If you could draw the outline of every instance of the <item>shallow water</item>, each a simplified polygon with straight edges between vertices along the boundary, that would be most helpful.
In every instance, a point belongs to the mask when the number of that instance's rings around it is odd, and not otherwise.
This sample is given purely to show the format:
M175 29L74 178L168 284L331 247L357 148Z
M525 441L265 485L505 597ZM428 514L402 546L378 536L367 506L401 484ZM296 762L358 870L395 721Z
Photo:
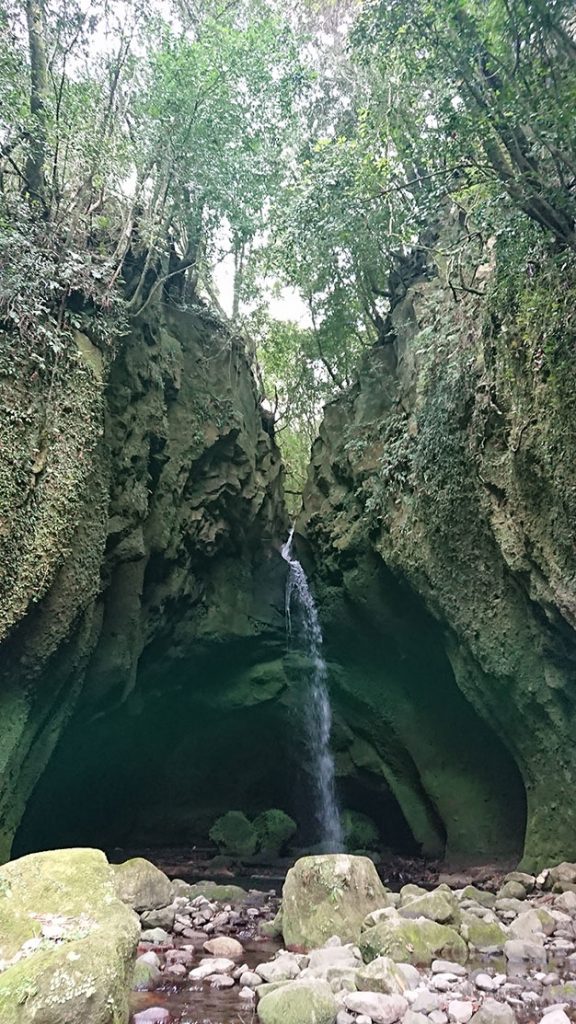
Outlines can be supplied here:
M170 1024L251 1024L257 1020L255 1009L255 1004L239 998L240 987L237 983L233 988L220 990L211 988L209 983L192 982L186 979L173 981L150 992L133 992L131 999L132 1014L151 1007L162 1007L168 1009L171 1015ZM250 968L273 958L274 954L280 947L280 943L267 939L243 941L245 954L240 962L248 964ZM207 954L199 950L195 955L193 967L197 965Z

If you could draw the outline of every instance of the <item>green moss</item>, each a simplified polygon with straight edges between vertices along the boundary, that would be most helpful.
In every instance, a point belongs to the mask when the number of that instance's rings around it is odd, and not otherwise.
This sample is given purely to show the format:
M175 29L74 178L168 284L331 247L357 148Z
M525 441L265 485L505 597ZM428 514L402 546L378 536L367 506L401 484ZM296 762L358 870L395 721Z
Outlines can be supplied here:
M427 920L407 921L399 919L382 921L362 933L359 944L364 960L369 962L381 956L387 956L398 962L404 962L427 967L435 958L443 958L465 964L468 955L466 944L453 928Z
M262 813L254 819L253 826L258 836L259 849L275 856L279 855L296 833L297 826L293 819L280 809L272 809Z
M243 812L237 811L229 811L215 822L209 833L210 837L219 847L223 853L241 857L248 857L254 854L257 844L258 838L256 830Z

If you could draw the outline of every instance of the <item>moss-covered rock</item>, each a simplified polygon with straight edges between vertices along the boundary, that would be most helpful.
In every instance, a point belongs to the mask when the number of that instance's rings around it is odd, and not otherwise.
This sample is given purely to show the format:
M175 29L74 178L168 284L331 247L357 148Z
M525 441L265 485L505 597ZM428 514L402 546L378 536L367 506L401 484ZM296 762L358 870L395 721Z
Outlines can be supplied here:
M361 991L370 991L388 994L403 994L409 987L405 977L392 958L385 956L380 956L369 963L358 968L356 975L356 988Z
M481 952L497 951L502 949L509 936L506 928L496 920L487 920L470 913L463 912L460 927L460 934L473 947Z
M342 824L346 846L350 851L359 850L372 850L378 847L380 839L378 827L368 815L355 810L345 809L342 813Z
M138 857L129 860L121 864L111 866L111 870L117 897L139 912L163 908L170 904L172 897L172 884L169 878L159 869L149 861Z
M258 837L258 845L260 850L273 856L278 856L297 832L297 826L295 821L281 809L270 809L257 816L253 821L253 825Z
M400 911L400 915L406 918L418 918L423 917L441 923L451 922L457 913L450 893L441 892L437 890L415 898L402 904Z
M239 857L248 857L254 854L258 840L257 830L242 811L229 811L215 822L209 833L210 837L224 853Z
M203 896L210 901L214 901L236 903L242 903L248 899L248 893L242 887L232 884L223 884L208 880L202 880L188 886L185 895L191 900L199 896Z
M338 935L343 942L354 942L358 939L363 921L369 912L378 908L386 893L373 864L368 858L342 854L303 857L288 871L282 892L282 927L285 944L311 948L322 945L332 935Z
M116 897L112 875L104 854L97 850L79 849L34 854L12 862L0 870L0 960L4 969L0 974L0 1020L5 1024L79 1024L125 1024L128 1020L128 994L132 984L133 966L140 929L137 915Z
M399 917L384 920L361 934L359 945L364 958L368 962L382 956L387 956L398 962L404 962L421 966L429 966L434 959L446 959L461 963L466 962L468 953L466 944L453 928L422 918L410 922Z
M258 1004L258 1016L262 1024L333 1024L336 1018L337 1006L335 998L328 983L320 980L316 981L308 980L284 984L280 988L263 995Z

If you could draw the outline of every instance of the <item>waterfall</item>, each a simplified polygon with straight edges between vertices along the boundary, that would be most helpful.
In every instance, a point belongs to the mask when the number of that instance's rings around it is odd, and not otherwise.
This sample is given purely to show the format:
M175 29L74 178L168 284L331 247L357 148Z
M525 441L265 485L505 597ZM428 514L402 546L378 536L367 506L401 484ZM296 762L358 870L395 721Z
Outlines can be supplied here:
M292 637L292 604L300 612L305 650L310 662L309 681L303 712L306 745L308 749L313 781L314 803L313 809L318 835L318 842L325 852L338 852L344 848L342 827L335 789L335 772L334 761L330 747L330 739L332 715L327 684L327 666L322 654L323 638L317 609L303 568L299 561L292 557L292 548L294 529L292 527L288 539L280 551L289 568L285 599L287 633Z

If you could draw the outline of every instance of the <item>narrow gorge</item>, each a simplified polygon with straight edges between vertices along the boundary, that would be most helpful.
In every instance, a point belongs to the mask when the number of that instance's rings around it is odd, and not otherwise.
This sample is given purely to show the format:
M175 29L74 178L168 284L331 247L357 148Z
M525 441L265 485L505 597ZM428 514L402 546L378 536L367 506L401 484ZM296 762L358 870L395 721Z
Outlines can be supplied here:
M576 23L573 0L361 0L357 4L240 0L0 0L0 1024L576 1024Z

